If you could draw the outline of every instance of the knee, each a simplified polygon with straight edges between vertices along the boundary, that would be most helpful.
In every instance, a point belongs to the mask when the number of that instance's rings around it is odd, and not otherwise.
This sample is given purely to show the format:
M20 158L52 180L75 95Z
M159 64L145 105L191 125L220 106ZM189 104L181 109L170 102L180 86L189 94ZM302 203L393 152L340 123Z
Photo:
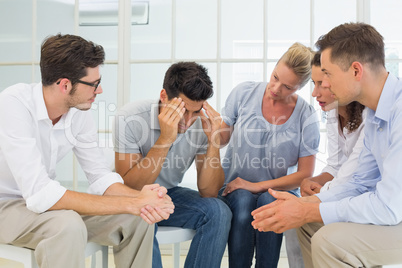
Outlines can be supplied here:
M321 251L325 251L331 242L338 239L343 236L339 236L339 232L337 231L332 230L331 225L326 225L321 228L312 236L311 241L311 249L312 253L316 253Z
M246 210L246 211L250 211L256 208L256 199L254 195L250 192L246 190L242 189L239 189L231 193L226 197L230 207L234 214L236 214L239 212Z
M227 204L223 201L217 198L212 198L211 197L209 209L210 208L209 214L215 216L223 224L230 223L232 218L232 213L230 209Z
M232 213L230 209L227 204L223 201L217 198L204 198L202 203L201 210L199 215L202 216L202 220L203 224L207 223L220 228L224 232L229 232L231 224L232 217Z
M88 235L86 226L80 215L76 212L71 210L67 210L63 211L53 211L55 212L51 220L53 226L57 226L56 231L54 235L61 239L74 241L76 242L81 241L86 244ZM48 213L53 213L52 211Z
M268 193L270 192L264 192L264 193L260 195L257 201L257 207L263 206L270 203L274 202L276 199L270 194Z

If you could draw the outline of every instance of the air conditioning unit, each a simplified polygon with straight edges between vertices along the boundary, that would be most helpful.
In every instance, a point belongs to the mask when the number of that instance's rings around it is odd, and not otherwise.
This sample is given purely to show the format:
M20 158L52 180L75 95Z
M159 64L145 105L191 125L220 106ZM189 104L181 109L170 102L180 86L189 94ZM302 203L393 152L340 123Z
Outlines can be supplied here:
M79 26L118 26L118 0L79 0ZM149 1L141 1L131 0L132 17L131 21L132 25L141 25L148 24L149 20Z

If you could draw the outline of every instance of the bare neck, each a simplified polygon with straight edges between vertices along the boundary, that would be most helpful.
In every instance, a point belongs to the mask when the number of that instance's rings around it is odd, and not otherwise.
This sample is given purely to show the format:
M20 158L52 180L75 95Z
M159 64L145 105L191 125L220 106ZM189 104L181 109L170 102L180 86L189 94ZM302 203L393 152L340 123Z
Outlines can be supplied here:
M65 107L65 103L64 103L62 95L58 92L56 87L48 86L44 86L43 89L43 95L45 104L49 118L52 121L53 125L57 123L60 119L63 114L67 113L69 109Z

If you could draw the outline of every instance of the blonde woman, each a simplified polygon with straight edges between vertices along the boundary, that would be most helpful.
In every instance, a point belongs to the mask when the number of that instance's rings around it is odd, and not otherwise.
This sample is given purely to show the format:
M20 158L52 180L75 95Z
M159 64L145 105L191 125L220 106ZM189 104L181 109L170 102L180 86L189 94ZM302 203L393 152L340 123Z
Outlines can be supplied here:
M245 82L235 87L229 96L223 109L223 122L221 128L221 141L229 143L225 157L221 162L225 173L225 185L221 192L226 199L233 213L232 224L228 242L229 254L229 267L251 267L255 247L256 251L256 267L276 267L279 259L280 248L282 241L282 234L277 234L270 232L265 233L254 230L251 224L252 220L251 211L276 200L267 192L269 188L297 193L297 189L304 178L312 176L319 143L319 129L317 117L313 107L295 93L308 82L311 75L311 61L313 54L310 49L299 43L294 43L277 63L271 75L269 83L263 82ZM293 167L295 172L287 172Z

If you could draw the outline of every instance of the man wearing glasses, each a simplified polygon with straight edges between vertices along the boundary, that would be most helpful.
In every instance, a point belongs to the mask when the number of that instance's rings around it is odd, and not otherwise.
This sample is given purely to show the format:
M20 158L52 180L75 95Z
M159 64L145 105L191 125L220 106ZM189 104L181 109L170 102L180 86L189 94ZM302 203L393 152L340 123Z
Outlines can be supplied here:
M97 145L97 130L89 110L97 95L101 93L99 66L104 63L104 49L75 35L58 35L47 38L42 45L40 62L42 83L36 84L18 84L5 89L0 95L0 243L30 248L35 250L36 259L40 267L85 268L84 251L88 241L113 246L116 267L151 267L152 252L154 232L154 223L168 218L173 211L174 206L165 188L155 184L143 187L139 192L124 185L121 176L109 170ZM89 182L88 194L68 190L56 181L56 164L72 149L85 173Z

